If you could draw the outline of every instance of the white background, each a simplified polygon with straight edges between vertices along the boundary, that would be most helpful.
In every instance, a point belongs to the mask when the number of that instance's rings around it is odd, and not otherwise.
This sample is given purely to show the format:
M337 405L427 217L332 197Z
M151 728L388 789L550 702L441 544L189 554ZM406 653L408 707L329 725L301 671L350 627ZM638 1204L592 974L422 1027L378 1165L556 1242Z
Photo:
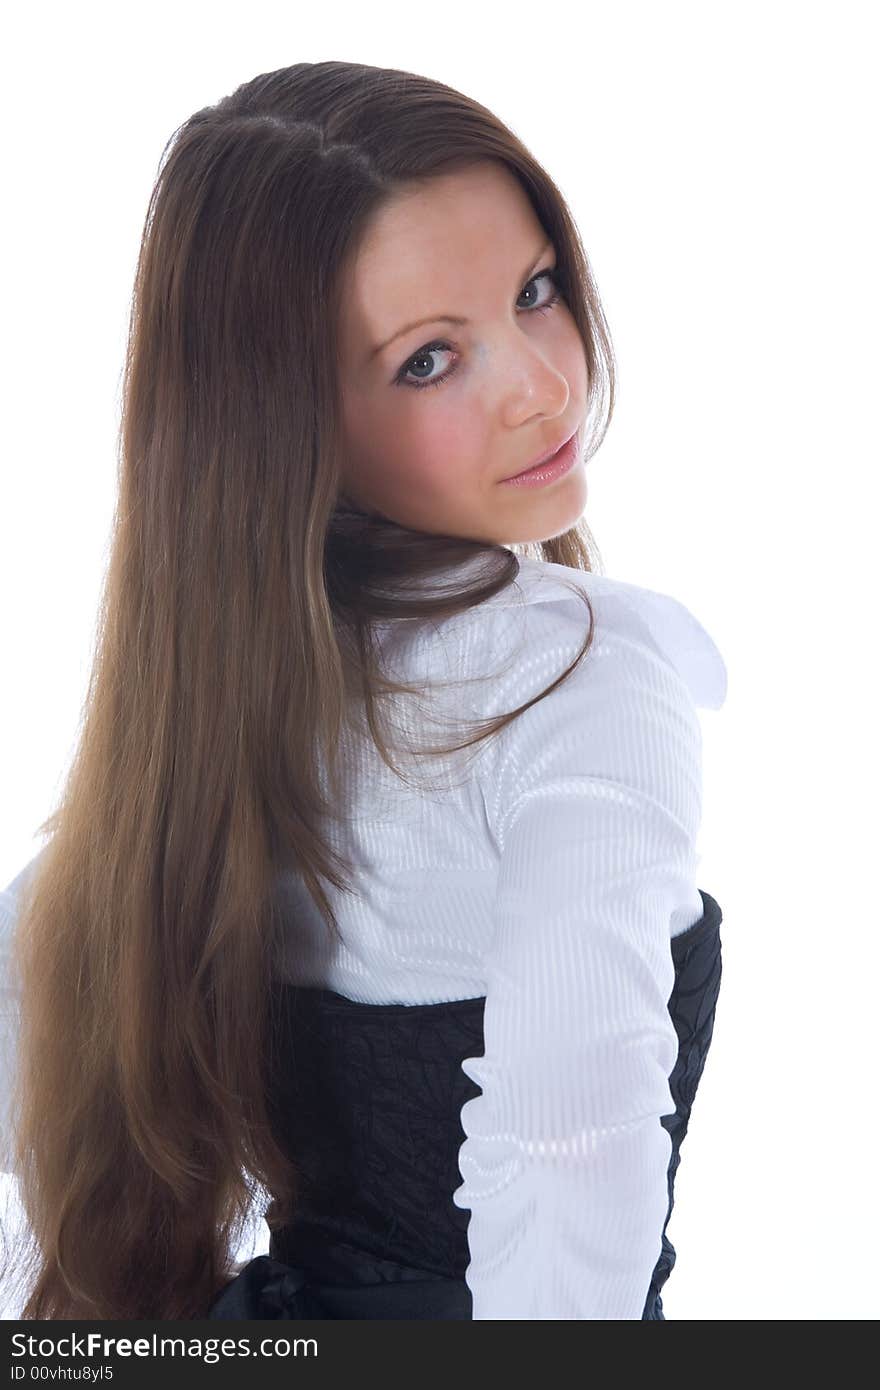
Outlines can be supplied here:
M343 59L424 72L472 95L507 121L546 167L571 204L594 268L619 363L619 397L609 436L590 466L587 515L609 575L677 595L715 637L729 669L729 696L721 712L703 711L705 787L700 884L723 906L724 976L712 1046L684 1148L669 1233L679 1257L663 1295L669 1319L868 1319L877 1318L877 900L871 871L879 827L876 813L878 350L876 45L869 41L875 5L848 3L594 3L518 8L496 3L409 6L377 0L367 5L185 4L40 6L8 20L3 102L4 436L0 483L2 628L0 885L6 885L41 845L34 837L64 782L85 690L114 502L121 360L139 235L163 144L179 121L258 73L303 60Z

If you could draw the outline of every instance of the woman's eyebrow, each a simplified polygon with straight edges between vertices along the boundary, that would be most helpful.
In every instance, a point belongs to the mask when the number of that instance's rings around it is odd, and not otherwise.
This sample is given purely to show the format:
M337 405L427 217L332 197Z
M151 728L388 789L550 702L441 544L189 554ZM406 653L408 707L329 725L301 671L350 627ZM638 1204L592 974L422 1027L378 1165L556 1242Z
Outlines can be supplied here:
M373 359L399 337L408 332L427 323L442 322L453 324L460 326L465 324L470 320L460 317L438 314L412 322L397 330L392 336L373 348L368 355L368 361ZM542 244L531 260L527 269L520 278L520 283L525 282L527 277L546 249L552 245L552 241L548 237Z

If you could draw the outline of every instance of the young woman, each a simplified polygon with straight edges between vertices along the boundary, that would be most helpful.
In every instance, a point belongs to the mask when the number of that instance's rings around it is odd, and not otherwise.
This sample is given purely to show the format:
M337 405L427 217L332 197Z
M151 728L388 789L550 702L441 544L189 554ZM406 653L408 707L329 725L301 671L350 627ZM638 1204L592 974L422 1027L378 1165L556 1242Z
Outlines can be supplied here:
M187 120L169 143L148 211L136 281L125 382L119 501L94 673L77 753L46 844L3 895L6 1168L16 1174L29 1233L11 1268L24 1273L24 1318L663 1318L660 1290L676 1256L666 1234L680 1147L711 1036L720 976L719 904L695 885L701 800L700 707L721 707L727 675L715 643L674 598L597 574L585 523L586 463L604 437L614 404L613 352L588 262L563 196L519 140L478 102L418 74L326 61L263 74ZM232 1264L255 1203L271 1228L270 1255Z

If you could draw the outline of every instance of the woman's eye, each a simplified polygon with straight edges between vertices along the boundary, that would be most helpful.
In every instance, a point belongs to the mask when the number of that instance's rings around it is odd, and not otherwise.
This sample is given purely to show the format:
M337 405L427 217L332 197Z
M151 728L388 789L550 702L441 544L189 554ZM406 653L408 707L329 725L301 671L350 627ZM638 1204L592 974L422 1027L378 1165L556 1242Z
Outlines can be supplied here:
M425 345L404 363L395 379L395 384L411 386L417 389L444 384L458 368L458 359L440 376L430 376L430 360L438 353L454 354L454 348L445 341L436 341ZM561 297L562 271L548 268L538 273L529 280L523 290L521 297L529 291L529 287L544 282L548 289L552 287L553 293L541 303L534 303L525 307L531 312L542 312L552 309ZM424 370L426 374L415 380L410 379L411 374Z

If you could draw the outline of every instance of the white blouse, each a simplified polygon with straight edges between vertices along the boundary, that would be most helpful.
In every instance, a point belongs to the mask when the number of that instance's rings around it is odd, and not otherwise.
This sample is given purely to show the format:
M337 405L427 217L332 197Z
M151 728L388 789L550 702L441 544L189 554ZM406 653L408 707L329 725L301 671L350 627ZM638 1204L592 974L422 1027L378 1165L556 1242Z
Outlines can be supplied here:
M386 668L419 686L420 695L390 699L386 713L399 762L417 785L405 786L382 761L361 727L346 737L346 810L326 831L357 871L354 895L327 886L344 941L333 943L299 877L280 875L278 889L289 930L281 937L277 968L282 977L372 1003L431 1003L485 995L483 1056L464 1059L463 1070L483 1091L464 1104L456 1206L470 1210L468 1281L475 1319L641 1319L667 1213L671 1139L659 1118L675 1111L669 1084L679 1044L667 1007L675 977L668 940L703 915L696 877L702 802L702 742L698 708L720 709L727 694L727 670L714 641L686 607L670 596L615 579L520 556L520 573L512 588L457 617L379 629ZM39 857L35 855L0 897L0 1121L14 1064L16 991L8 956L17 892ZM589 616L580 592L589 594L596 623L592 646L574 674L494 737L461 754L418 760L415 748L445 743L536 695L571 663L586 638Z

